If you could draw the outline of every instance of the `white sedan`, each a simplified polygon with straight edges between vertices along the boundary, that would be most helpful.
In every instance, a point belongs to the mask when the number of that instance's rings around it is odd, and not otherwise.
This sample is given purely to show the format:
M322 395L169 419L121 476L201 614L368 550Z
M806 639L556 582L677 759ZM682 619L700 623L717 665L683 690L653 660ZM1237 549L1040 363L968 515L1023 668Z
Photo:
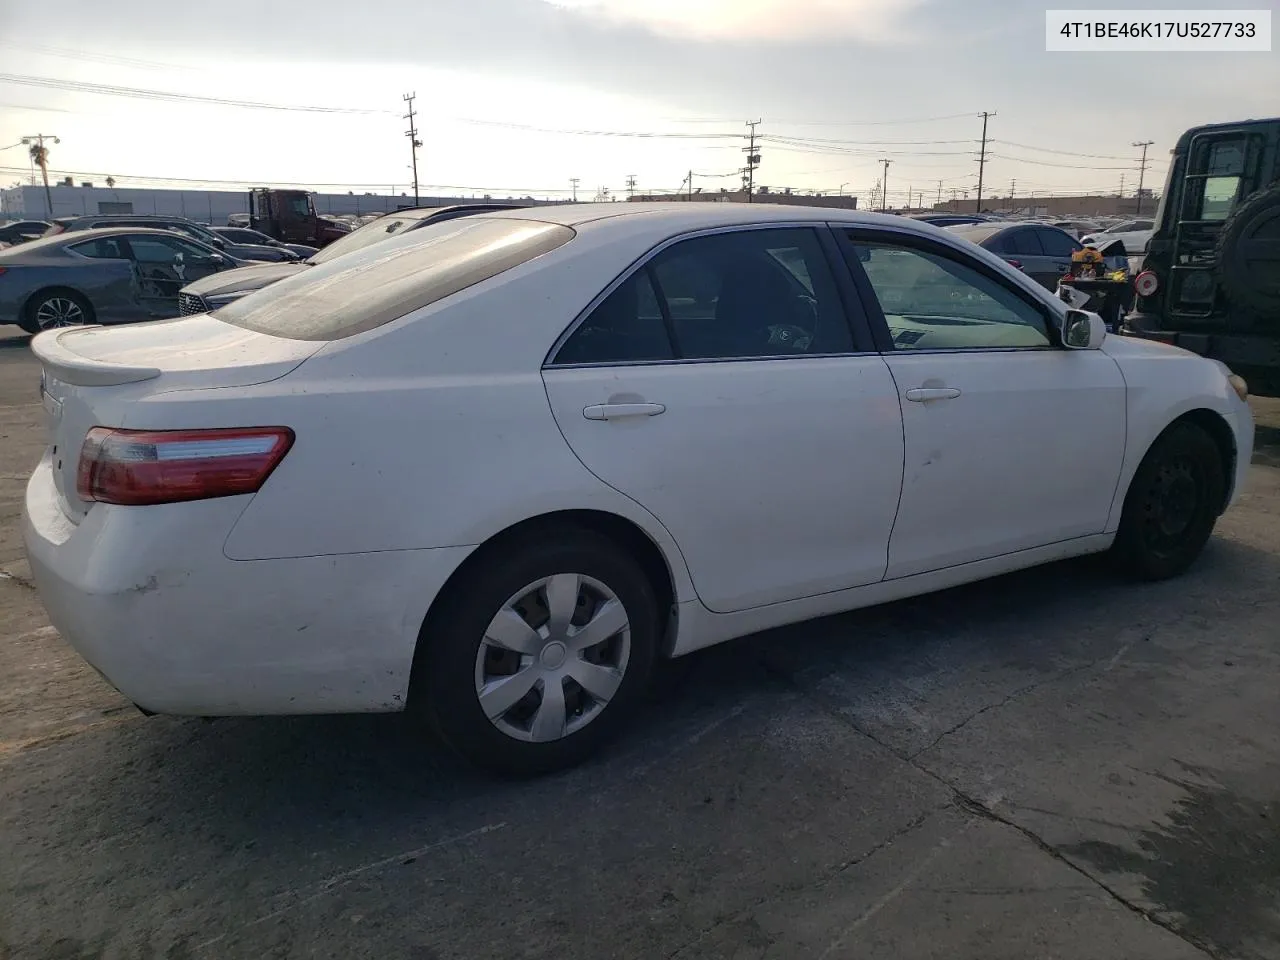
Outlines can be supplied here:
M1119 240L1124 244L1127 255L1134 257L1143 255L1146 251L1154 232L1154 222L1150 220L1133 220L1115 224L1105 230L1088 233L1081 237L1081 242L1087 246L1099 246Z
M87 660L145 712L202 715L415 711L463 757L501 771L533 774L583 760L632 716L656 662L754 631L936 590L1071 556L1109 551L1137 578L1168 578L1191 565L1245 477L1254 435L1243 382L1217 363L1156 342L1106 336L1099 317L1069 308L995 255L925 223L846 211L731 204L608 204L514 210L431 225L285 279L207 315L122 327L51 331L35 338L50 443L26 490L24 536L35 580L55 627Z

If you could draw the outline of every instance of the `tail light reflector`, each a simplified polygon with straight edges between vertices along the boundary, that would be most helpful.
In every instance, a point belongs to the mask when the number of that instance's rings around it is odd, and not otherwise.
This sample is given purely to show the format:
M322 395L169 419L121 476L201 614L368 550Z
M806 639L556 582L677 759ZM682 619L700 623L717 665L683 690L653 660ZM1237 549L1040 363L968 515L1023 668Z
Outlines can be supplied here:
M142 505L180 502L237 495L257 492L291 447L295 436L289 428L277 427L165 431L138 431L95 427L86 435L77 469L77 493L81 500L127 505Z
M1159 280L1157 275L1153 271L1147 270L1142 272L1134 279L1134 286L1136 291L1139 296L1146 298L1155 294L1159 286Z

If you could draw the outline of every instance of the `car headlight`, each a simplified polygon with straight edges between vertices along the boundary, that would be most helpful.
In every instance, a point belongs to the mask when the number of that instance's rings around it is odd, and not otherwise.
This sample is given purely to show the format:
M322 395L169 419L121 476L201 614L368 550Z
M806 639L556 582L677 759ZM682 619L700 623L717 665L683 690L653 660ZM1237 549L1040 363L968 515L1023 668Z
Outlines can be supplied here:
M207 310L211 311L217 309L241 298L252 292L252 290L243 290L203 297Z
M1247 383L1243 378L1236 374L1227 374L1227 380L1241 400L1247 402L1248 396L1248 390Z

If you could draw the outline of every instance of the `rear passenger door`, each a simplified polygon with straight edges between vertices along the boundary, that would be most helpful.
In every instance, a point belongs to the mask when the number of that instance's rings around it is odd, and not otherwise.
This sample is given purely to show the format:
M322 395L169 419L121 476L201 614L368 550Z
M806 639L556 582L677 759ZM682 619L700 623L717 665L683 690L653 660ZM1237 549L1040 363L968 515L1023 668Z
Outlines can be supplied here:
M1081 244L1064 231L1049 227L1036 228L1040 244L1046 257L1046 273L1043 285L1052 290L1056 289L1059 278L1069 272L1074 253L1084 248Z
M664 525L679 545L700 598L710 610L726 613L876 582L885 574L889 537L898 505L903 465L902 416L893 379L883 358L876 355L860 311L848 311L857 299L826 228L777 226L717 232L671 242L615 283L565 336L542 372L550 403L564 436L583 464L604 482L642 505Z
M1027 226L1015 229L1005 235L1006 258L1014 262L1026 274L1043 286L1056 288L1057 274L1042 245L1036 228Z

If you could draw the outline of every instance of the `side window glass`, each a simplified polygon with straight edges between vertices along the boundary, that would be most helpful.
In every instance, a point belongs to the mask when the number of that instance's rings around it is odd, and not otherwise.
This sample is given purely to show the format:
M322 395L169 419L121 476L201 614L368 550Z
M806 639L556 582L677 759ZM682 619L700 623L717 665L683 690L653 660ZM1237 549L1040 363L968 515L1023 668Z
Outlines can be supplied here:
M595 364L671 360L674 354L648 270L641 270L629 278L595 308L559 350L553 362L557 364Z
M153 264L172 264L180 254L199 257L199 251L179 240L146 235L128 237L134 260L140 263Z
M959 258L889 243L856 241L852 241L862 267L885 316L896 350L936 350L1035 348L1051 346L1046 319L1038 309L1000 283Z
M679 359L715 359L845 353L854 351L853 339L833 275L817 235L812 229L786 229L739 231L684 240L659 254L650 265L657 293L667 307Z
M118 238L112 237L102 237L89 241L73 245L69 248L83 256L98 259L128 259Z
M1065 258L1070 258L1077 248L1077 243L1064 231L1047 229L1036 231L1046 256Z
M1042 247L1035 230L1031 229L1021 229L1012 232L1007 238L1004 251L1014 255L1031 256L1042 256L1046 252Z

